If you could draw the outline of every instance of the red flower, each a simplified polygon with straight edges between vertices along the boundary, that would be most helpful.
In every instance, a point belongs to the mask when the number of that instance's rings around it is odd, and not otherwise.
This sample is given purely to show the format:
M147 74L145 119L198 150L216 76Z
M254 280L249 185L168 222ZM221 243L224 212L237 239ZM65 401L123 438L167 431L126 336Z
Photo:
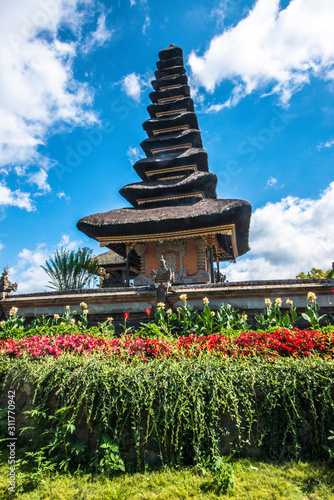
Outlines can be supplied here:
M144 312L149 316L151 313L151 309L147 308Z
M125 311L124 316L125 321L129 318L129 314L130 313L126 312Z

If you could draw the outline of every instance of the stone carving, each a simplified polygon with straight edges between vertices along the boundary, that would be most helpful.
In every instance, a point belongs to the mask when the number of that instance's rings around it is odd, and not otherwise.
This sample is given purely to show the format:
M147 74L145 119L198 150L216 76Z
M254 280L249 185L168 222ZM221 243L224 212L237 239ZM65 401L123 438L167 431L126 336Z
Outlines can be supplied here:
M9 295L12 291L17 291L18 285L17 283L11 283L8 279L8 270L4 269L0 279L0 298L2 299Z
M169 269L174 273L176 272L177 268L177 258L175 253L170 252L166 254L166 267Z
M168 288L170 288L175 277L172 271L166 267L166 262L161 254L159 261L159 268L155 273L152 269L150 273L152 280L153 278L155 283L155 287L157 290L157 303L161 302L165 303L167 295Z

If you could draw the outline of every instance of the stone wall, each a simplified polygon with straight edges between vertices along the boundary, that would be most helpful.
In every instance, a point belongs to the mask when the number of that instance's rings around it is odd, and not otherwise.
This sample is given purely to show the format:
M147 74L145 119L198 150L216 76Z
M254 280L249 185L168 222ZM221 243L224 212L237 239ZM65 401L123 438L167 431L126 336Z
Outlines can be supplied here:
M168 293L168 307L175 307L182 306L179 296L183 293L187 294L189 305L195 309L203 309L203 297L209 297L211 310L218 309L223 303L246 312L250 317L264 309L264 299L268 297L273 301L279 297L283 302L282 310L286 305L286 299L291 298L299 311L303 311L307 303L307 293L311 291L315 293L323 314L334 314L334 279L328 279L312 280L282 280L238 282L228 282L211 285L186 285L174 286ZM144 312L147 308L154 310L157 302L156 291L153 286L132 286L127 288L113 288L72 290L64 292L48 292L25 294L13 294L0 301L0 312L2 317L7 315L12 306L19 307L18 315L26 317L28 320L41 315L51 316L65 312L66 305L70 305L72 309L80 310L79 305L82 301L87 303L89 311L89 319L92 324L102 321L111 316L117 321L121 321L125 312L130 312L129 326L144 320L146 316Z

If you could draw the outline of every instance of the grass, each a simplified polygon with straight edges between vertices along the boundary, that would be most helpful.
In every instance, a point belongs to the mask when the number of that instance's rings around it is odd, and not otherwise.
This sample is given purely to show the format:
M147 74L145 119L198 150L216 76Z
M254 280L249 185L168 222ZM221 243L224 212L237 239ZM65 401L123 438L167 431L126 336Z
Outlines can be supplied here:
M50 474L46 473L35 487L29 486L29 472L24 474L17 469L17 477L19 484L23 490L16 497L25 500L49 499L66 500L100 500L105 499L116 500L186 500L190 499L205 500L223 498L210 489L210 476L203 476L194 468L185 468L180 470L164 469L142 473L120 475L112 479L102 476L78 475ZM325 464L315 463L300 463L292 462L284 464L277 464L255 460L245 459L233 460L233 466L235 473L235 481L234 488L223 497L244 500L278 500L282 499L315 500L334 500L334 469ZM0 496L3 500L14 498L12 494L8 494L8 465L3 458L0 468Z

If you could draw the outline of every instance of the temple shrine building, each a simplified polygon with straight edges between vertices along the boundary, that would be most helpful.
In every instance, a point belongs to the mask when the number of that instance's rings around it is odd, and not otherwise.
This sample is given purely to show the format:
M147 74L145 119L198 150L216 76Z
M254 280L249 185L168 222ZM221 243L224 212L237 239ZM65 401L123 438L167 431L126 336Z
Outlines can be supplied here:
M147 109L150 117L142 126L149 137L140 144L147 157L136 162L133 167L142 181L122 187L120 194L133 206L83 217L77 224L77 228L109 250L99 258L113 279L109 283L129 284L129 280L133 279L135 285L153 285L151 271L159 268L159 259L163 255L167 267L174 272L176 284L212 283L220 279L219 262L235 260L249 250L248 242L251 207L247 201L232 199L218 199L216 194L217 176L209 171L207 154L204 149L185 70L182 49L173 45L160 52L152 86L154 90L149 96L152 103Z

